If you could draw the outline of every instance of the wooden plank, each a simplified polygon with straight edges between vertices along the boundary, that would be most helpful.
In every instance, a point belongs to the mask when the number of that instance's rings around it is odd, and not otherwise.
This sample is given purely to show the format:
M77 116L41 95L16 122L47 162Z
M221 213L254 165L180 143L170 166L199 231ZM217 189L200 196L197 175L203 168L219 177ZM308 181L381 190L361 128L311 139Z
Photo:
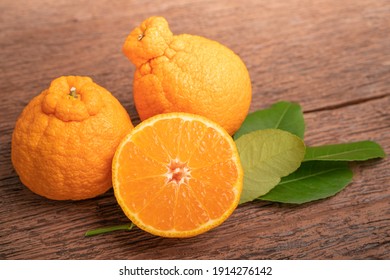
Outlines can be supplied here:
M299 206L284 205L276 203L256 202L242 205L222 226L198 237L183 240L158 238L136 229L131 232L120 232L89 238L83 238L83 234L90 229L128 222L117 205L111 191L99 198L80 202L65 202L49 201L31 193L21 185L15 177L8 179L2 197L7 197L6 207L0 207L3 229L0 241L3 258L53 258L140 259L157 258L168 259L177 258L190 259L239 258L252 259L261 258L284 259L329 259L389 258L390 240L389 231L390 201L389 174L383 170L389 170L390 165L388 160L376 160L352 165L355 174L353 183L340 193L332 198ZM388 153L390 149L390 133L383 125L390 115L383 114L390 96L382 100L376 100L362 104L337 109L330 112L324 111L305 114L308 126L307 133L308 143L319 144L342 140L352 141L366 139L365 133L373 135L372 139L380 142ZM360 119L341 119L340 116L350 116L356 111L363 112ZM320 122L336 124L327 129ZM370 129L367 133L367 117Z
M337 1L294 1L286 4L278 1L249 1L245 7L239 3L215 3L206 14L198 13L184 20L186 8L190 7L191 2L183 2L182 9L174 9L167 3L151 8L151 12L165 11L175 33L190 33L202 35L222 42L238 53L248 65L253 82L254 91L258 96L258 102L252 104L252 111L259 105L267 105L281 99L300 101L310 111L326 106L385 95L390 63L390 39L387 35L390 29L389 2L385 0L379 1L344 1L342 5ZM149 15L145 11L135 17L131 16L135 5L126 1L113 7L113 14L107 16L106 10L111 4L94 5L93 9L78 10L69 2L57 2L36 13L34 0L25 6L12 4L4 20L5 24L1 42L4 79L1 89L16 97L23 95L23 102L27 101L44 89L53 78L66 74L90 75L99 83L111 90L126 105L131 107L131 79L134 69L120 52L124 39L131 29ZM21 107L17 97L7 102L1 99L0 110L7 104L19 107L19 111L11 112L13 118L19 113ZM197 4L200 11L210 5L206 0ZM14 17L14 14L23 13L24 17ZM324 100L319 103L314 96L318 96ZM62 17L56 16L59 10ZM229 22L231 27L225 28Z
M121 53L121 47L128 32L146 17L157 14L166 16L174 33L189 33L201 35L217 40L230 47L241 56L249 68L254 91L251 112L281 100L297 101L302 105L307 123L306 141L309 146L370 139L379 142L389 155L390 147L390 2L386 0L337 0L245 1L164 1L156 5L154 1L117 1L99 0L92 5L89 1L55 1L49 5L37 0L29 1L21 6L17 1L3 0L0 5L1 14L0 21L0 71L2 79L0 91L0 259L292 259L390 259L390 160L374 160L352 165L354 176L353 183L340 193L332 198L297 206L265 202L255 202L240 206L222 226L197 237L183 240L158 238L137 229L84 239L83 234L89 229L129 222L115 201L112 190L98 198L83 201L71 202L51 201L33 194L21 184L11 164L10 155L11 136L16 119L30 99L48 86L50 81L57 76L71 74L92 76L95 81L108 89L124 104L135 124L140 123L132 99L132 79L134 68Z

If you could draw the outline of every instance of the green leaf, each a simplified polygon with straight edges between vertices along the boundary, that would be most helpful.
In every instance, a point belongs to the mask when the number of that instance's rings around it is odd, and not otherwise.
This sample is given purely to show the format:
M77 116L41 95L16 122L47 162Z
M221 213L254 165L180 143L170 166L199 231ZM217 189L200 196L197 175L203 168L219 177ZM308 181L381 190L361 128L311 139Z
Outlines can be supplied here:
M304 161L320 160L321 161L361 161L376 158L381 158L385 157L385 153L379 144L375 142L371 141L362 141L360 142L356 142L322 146L312 147L307 147L305 156Z
M239 138L236 142L244 172L244 182L243 191L241 195L240 203L251 201L268 192L280 182L281 177L285 176L296 170L300 165L304 157L305 151L305 146L303 141L298 137L288 132L277 129L265 129L256 131L246 134Z
M303 139L305 129L305 125L302 111L300 105L296 103L282 101L272 105L270 108L257 111L249 114L244 121L239 130L235 133L234 138L236 140L243 135L253 131L265 129L279 129L287 131Z
M277 202L300 204L332 196L340 191L352 181L353 174L346 162L336 162L312 161L310 162L304 162L297 171L282 179L280 183L268 193L262 196L258 199Z
M132 223L127 223L129 224L125 224L114 226L109 227L94 229L95 230L90 230L85 233L85 237L88 237L97 235L111 232L121 230L130 231L135 225Z

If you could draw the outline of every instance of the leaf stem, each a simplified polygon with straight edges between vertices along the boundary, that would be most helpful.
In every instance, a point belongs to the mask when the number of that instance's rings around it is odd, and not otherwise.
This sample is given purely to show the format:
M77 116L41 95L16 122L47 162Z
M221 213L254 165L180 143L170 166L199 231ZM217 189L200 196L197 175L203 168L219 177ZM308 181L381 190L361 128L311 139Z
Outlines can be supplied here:
M115 231L122 230L130 231L135 225L132 223L128 224L125 224L114 226L109 227L101 228L90 230L85 233L85 237L95 236L96 235L107 233Z

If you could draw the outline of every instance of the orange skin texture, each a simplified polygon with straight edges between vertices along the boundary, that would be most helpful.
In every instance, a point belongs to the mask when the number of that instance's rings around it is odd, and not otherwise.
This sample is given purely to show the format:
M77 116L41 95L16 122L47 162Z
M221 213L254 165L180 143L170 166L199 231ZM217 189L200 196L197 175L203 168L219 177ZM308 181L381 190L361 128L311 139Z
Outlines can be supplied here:
M11 151L12 163L23 184L35 193L53 200L78 200L96 197L111 188L111 164L116 148L121 140L133 127L128 114L116 98L107 90L93 82L89 77L67 76L53 80L49 88L31 100L18 118L12 137L12 147ZM73 86L76 90L77 97L70 96L70 91Z
M251 82L247 68L241 59L233 51L217 42L203 37L185 34L174 36L170 30L167 21L162 17L150 17L131 32L127 38L123 47L123 52L136 67L133 85L133 95L136 108L142 121L157 114L172 112L186 112L204 116L220 124L232 136L241 125L249 110L252 95Z

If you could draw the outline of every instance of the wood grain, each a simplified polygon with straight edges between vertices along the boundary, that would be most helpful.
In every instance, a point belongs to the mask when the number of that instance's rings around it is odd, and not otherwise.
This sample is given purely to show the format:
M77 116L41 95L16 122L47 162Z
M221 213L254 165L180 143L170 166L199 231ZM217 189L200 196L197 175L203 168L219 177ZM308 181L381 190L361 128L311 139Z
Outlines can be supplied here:
M139 121L132 99L132 79L134 68L121 53L122 44L129 31L149 15L162 15L167 18L174 33L198 34L221 42L239 54L247 65L252 79L253 91L252 111L263 108L277 101L286 100L299 102L303 107L307 126L305 139L308 146L370 139L379 142L389 155L390 148L390 2L386 0L311 0L193 1L107 1L55 1L31 0L22 5L17 1L3 0L0 4L0 75L0 259L390 259L390 164L388 159L351 164L354 172L353 183L334 197L298 206L264 202L242 204L223 225L200 236L188 239L164 239L150 235L138 229L128 232L119 232L88 238L83 237L86 230L128 222L110 191L98 198L76 202L51 201L33 194L20 183L10 161L10 147L12 131L17 118L24 106L56 77L69 74L90 76L98 83L110 90L123 103L136 125Z

